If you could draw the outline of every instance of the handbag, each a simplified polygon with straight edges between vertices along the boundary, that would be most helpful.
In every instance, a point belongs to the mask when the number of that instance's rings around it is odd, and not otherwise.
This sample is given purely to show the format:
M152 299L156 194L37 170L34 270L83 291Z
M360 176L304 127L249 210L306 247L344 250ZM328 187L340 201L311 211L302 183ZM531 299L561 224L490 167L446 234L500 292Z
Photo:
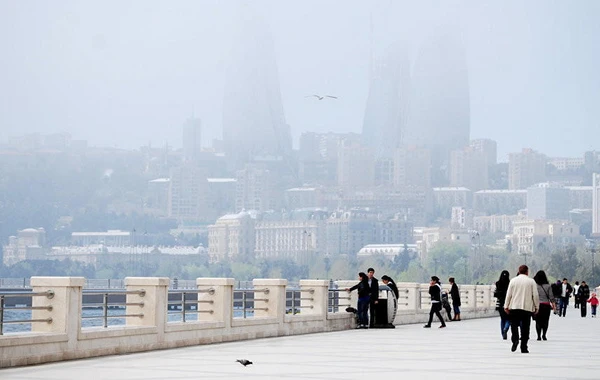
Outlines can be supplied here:
M542 285L542 290L543 288L544 292L549 300L552 310L556 310L556 303L550 298L548 293L544 287Z

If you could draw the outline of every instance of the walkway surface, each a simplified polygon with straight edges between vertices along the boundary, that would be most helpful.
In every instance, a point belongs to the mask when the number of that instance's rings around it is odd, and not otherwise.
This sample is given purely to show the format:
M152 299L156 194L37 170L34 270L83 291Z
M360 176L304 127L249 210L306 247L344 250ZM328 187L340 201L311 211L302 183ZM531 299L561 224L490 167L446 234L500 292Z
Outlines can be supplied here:
M530 354L510 351L511 340L503 341L500 334L499 317L448 323L447 329L438 329L439 321L430 329L425 329L420 325L406 325L391 329L356 330L218 344L74 361L0 370L0 380L105 379L109 380L198 379L367 379L505 379L600 379L600 318L595 319L579 317L579 310L570 307L566 318L551 317L548 341L536 341L535 331L532 323L533 340L529 344ZM254 364L244 368L235 359L250 359Z

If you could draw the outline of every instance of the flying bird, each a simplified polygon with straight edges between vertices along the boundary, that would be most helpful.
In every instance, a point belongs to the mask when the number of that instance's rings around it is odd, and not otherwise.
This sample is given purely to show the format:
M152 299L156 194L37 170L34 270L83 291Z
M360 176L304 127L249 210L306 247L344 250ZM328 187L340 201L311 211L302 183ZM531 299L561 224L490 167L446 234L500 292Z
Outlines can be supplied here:
M322 96L314 94L314 95L305 96L306 98L311 97L315 97L319 100L324 100L322 99L326 98L338 99L338 97L329 95Z
M238 362L244 366L245 366L253 364L252 362L246 359L237 359L239 360L235 360Z

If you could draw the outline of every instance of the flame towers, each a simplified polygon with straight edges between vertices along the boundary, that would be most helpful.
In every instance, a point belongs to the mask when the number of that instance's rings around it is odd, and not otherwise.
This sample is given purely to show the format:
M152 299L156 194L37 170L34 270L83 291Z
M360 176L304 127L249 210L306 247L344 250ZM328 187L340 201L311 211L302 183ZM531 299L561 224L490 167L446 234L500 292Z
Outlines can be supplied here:
M290 129L285 120L272 38L265 24L252 12L245 11L240 21L226 73L227 77L225 88L223 107L223 136L226 153L231 164L235 167L239 167L259 156L285 158L291 153L292 145Z
M468 146L470 135L470 111L469 84L465 52L458 36L451 32L442 34L437 34L435 38L429 39L422 47L415 62L412 75L412 83L411 106L405 138L407 144L423 146L431 149L434 167L442 167L448 164L450 151Z
M408 110L408 99L410 92L410 65L406 50L397 46L392 47L384 59L374 64L363 125L363 137L365 142L376 150L378 159L393 157L394 151L400 144L406 125Z

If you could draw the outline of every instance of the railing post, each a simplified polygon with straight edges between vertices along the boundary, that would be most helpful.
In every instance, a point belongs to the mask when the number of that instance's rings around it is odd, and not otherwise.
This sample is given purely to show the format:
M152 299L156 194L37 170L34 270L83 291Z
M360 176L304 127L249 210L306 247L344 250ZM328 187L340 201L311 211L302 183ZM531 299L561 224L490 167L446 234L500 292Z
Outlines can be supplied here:
M51 291L54 293L51 298L43 296L32 297L32 306L37 307L46 307L51 306L51 310L46 310L40 309L32 311L32 319L52 319L52 323L44 323L42 322L32 323L32 332L37 333L66 333L68 337L70 345L75 344L81 327L82 299L82 289L85 283L85 278L81 277L32 277L30 282L33 292L40 292Z
M491 295L490 297L491 292L490 285L480 285L476 288L481 291L482 291L482 307L484 308L488 308L491 304Z
M345 290L346 288L350 288L358 283L358 280L352 281L345 280L341 281L335 281L338 286L339 292L340 297L349 295L350 299L346 303L345 299L343 303L340 299L340 312L344 311L345 312L344 308L350 307L357 308L358 294L356 290L348 294Z
M459 288L464 296L461 295L461 303L463 299L465 300L468 308L476 309L477 304L476 301L477 300L476 293L476 287L477 286L468 284L466 285L459 285Z
M287 280L283 279L253 279L253 286L255 291L254 296L254 317L270 317L277 318L279 323L283 323L286 310L286 292Z
M326 320L328 308L329 286L329 280L300 280L299 284L300 286L300 297L301 295L300 307L301 315L321 315L323 320Z
M400 307L400 300L398 309L403 310L418 311L421 307L421 287L419 283L401 283L397 284L399 291L401 297L402 295L402 291L407 290L408 292L406 295L406 307Z
M167 321L168 305L168 296L169 278L165 277L127 277L125 280L126 291L136 291L143 290L144 294L127 294L126 299L128 304L132 304L126 306L126 315L132 315L143 314L143 317L126 317L126 326L156 326L160 342L162 339Z
M213 312L202 312L198 313L198 320L208 322L225 322L225 328L231 327L231 323L233 316L233 288L236 280L232 278L196 278L197 289L208 292L198 293L198 300L201 301L198 305L199 310L207 309Z

